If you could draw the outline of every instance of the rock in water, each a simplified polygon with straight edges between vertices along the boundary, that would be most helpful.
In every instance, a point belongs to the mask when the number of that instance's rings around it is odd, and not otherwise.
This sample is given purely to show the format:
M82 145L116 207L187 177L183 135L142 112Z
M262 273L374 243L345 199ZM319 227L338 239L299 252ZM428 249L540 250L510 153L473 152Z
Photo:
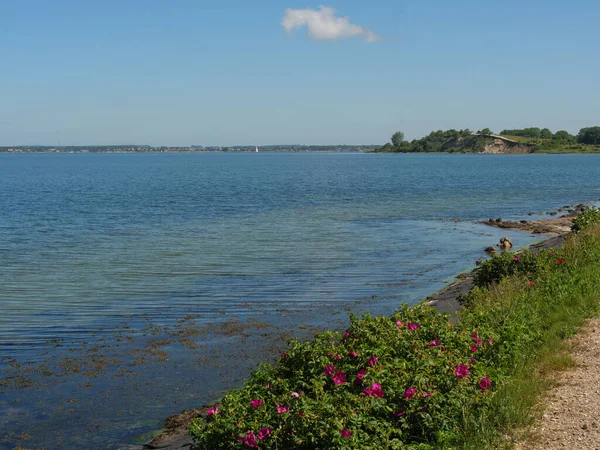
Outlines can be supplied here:
M511 241L508 237L502 237L500 240L499 245L500 249L505 251L511 248L512 248L513 245Z

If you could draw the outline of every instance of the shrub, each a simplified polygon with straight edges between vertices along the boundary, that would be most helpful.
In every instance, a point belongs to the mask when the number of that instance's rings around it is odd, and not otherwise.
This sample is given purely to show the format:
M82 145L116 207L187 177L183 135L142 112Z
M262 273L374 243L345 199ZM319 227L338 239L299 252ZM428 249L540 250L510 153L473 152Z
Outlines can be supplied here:
M599 223L600 223L600 209L595 208L587 208L579 214L577 218L573 222L572 226L572 230L576 232L587 229L588 228Z

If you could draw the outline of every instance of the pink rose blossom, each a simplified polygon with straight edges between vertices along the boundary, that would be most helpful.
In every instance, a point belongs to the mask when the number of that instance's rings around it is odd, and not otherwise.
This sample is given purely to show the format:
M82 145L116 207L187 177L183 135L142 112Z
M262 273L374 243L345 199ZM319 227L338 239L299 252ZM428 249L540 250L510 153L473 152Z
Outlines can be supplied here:
M292 394L291 395L296 398L299 398L300 396L301 395L297 392L292 392Z
M334 354L333 357L334 358L340 360L338 359L342 359L342 356L338 354Z
M380 384L376 383L372 383L371 387L369 388L365 388L363 391L364 395L371 396L375 398L382 398L384 397L384 393Z
M365 375L366 375L367 371L366 369L362 369L357 373L355 381L355 384L360 384Z
M401 417L405 415L407 413L404 411L398 411L400 412L396 412L392 414L397 417Z
M258 439L264 439L268 437L272 434L273 429L270 427L263 427L265 428L261 428L258 433Z
M397 326L401 328L403 325L402 321L398 320L396 323Z
M456 370L455 373L458 378L462 378L466 377L469 373L469 370L467 366L463 364L460 364Z
M357 353L353 351L349 351L348 354L350 357L355 358L357 357Z
M515 260L513 261L520 261L520 256L516 255L515 255L513 259Z
M472 352L476 352L478 349L478 347L474 345L470 346L470 351Z
M250 402L251 406L256 409L263 405L263 400L261 399L255 399Z
M410 388L406 389L403 395L403 398L406 400L411 399L415 394L417 390L415 389L417 388Z
M483 391L485 391L486 390L492 386L492 383L488 376L484 376L486 377L481 378L479 385L480 389Z
M243 443L249 447L255 447L257 446L257 442L256 437L253 432L249 430Z
M346 338L350 337L350 333L347 331L346 331L343 336L343 339L348 339Z
M480 338L476 333L472 333L471 336L473 340L478 347L481 347L483 344L482 340Z
M424 393L423 396L423 398L427 398L432 396L434 394L428 393Z
M493 344L493 340L490 338L488 338L487 341L486 340L488 346L491 346Z
M289 412L290 408L289 406L278 406L277 408L277 412L280 414L287 412Z
M368 362L368 366L372 367L373 365L377 363L378 359L378 357L374 356L373 357L372 356Z
M418 329L422 326L420 324L408 323L406 325L409 330L413 331Z
M340 431L340 435L345 438L350 438L352 434L352 431L345 429L344 429Z
M207 416L212 416L214 414L218 414L219 412L219 408L217 407L213 407L207 410Z
M325 367L324 371L324 375L328 377L332 376L335 372L335 368L333 365L329 365Z
M470 364L472 365L476 362L476 358L472 357L470 359Z
M438 338L436 338L427 345L430 347L437 347L442 345L439 342Z
M343 372L338 370L332 378L333 382L337 385L345 384L346 382L346 374Z

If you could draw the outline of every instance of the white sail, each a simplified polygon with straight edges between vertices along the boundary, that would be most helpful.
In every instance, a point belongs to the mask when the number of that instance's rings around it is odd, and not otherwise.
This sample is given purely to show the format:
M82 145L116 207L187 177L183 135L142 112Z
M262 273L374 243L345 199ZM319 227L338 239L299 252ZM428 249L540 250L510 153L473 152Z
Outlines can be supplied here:
M258 147L257 145L256 148L256 152L259 152Z

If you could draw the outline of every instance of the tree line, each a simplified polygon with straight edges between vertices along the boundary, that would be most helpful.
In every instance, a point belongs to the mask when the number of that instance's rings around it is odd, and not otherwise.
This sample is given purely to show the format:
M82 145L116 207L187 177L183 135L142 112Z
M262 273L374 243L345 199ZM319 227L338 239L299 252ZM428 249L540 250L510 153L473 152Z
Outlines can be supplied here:
M445 131L439 130L433 131L428 135L420 139L415 139L411 141L407 141L403 132L398 131L392 135L391 140L377 151L384 152L413 152L417 153L450 152L459 151L456 144L460 142L462 151L478 151L485 143L487 136L495 134L489 128L485 128L475 133L468 129L460 130L451 129ZM543 147L553 148L558 146L578 144L600 145L600 126L582 128L576 136L564 130L560 130L554 133L550 129L533 127L520 129L503 129L499 134L503 136L529 138L537 140L531 144L544 143Z

